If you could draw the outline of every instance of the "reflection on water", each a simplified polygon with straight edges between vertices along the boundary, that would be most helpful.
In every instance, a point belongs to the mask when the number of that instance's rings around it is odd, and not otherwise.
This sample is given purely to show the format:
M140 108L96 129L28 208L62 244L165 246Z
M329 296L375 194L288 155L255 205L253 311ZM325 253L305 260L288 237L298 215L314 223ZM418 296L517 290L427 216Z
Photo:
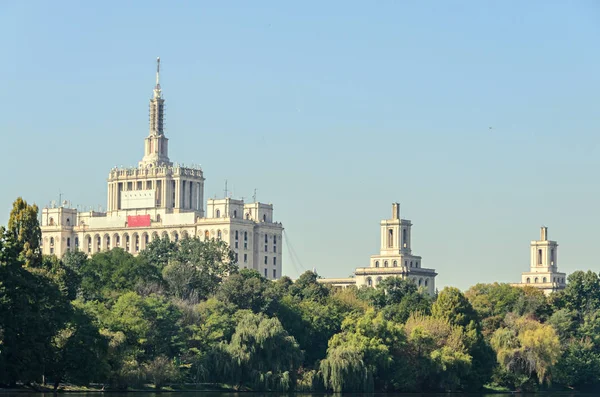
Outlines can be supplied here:
M291 397L319 397L332 396L327 394L317 393L276 393L254 392L239 393L229 392L163 392L131 392L127 393L121 392L60 393L66 394L70 397L91 397L100 393L109 395L111 397ZM494 394L484 393L378 393L368 394L360 393L347 393L353 397L460 397L500 397L504 395L517 396L532 396L531 392L527 394L515 393ZM51 393L11 392L2 392L0 388L0 397L55 397L55 394ZM538 394L544 397L559 397L590 396L598 394L586 394L571 392L546 392Z

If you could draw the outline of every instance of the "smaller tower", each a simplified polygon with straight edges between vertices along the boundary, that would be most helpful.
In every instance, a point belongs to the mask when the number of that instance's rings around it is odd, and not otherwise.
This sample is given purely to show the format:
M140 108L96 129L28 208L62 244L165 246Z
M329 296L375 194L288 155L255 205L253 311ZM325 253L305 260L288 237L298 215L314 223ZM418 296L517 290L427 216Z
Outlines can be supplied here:
M556 241L548 240L548 229L545 225L540 228L540 240L535 240L530 242L530 271L522 273L522 282L516 286L529 285L541 289L547 294L562 289L566 286L565 273L558 272L558 244Z

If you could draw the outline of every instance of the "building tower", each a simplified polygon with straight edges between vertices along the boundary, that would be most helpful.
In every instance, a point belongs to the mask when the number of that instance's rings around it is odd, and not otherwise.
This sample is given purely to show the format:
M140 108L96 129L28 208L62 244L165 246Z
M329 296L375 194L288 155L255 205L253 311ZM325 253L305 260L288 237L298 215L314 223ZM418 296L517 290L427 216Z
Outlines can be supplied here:
M542 290L547 294L562 289L566 286L565 281L565 273L558 272L558 245L556 241L548 240L548 227L542 226L540 232L540 240L531 241L530 246L530 271L522 273L522 278L521 285L531 285Z
M111 170L108 180L108 201L107 210L109 214L116 215L123 210L155 210L150 214L152 220L157 221L167 213L174 213L195 212L197 216L203 217L204 176L201 168L177 166L170 162L168 155L168 140L164 133L164 123L165 101L163 97L160 82L160 58L157 58L156 81L149 107L150 118L149 135L145 138L143 159L139 163L137 168L120 169L116 168Z
M145 149L144 156L141 162L139 163L140 167L153 167L167 165L172 165L168 156L168 140L164 134L164 114L165 108L160 83L160 58L157 58L156 83L149 106L150 114L150 128L148 137L145 140Z

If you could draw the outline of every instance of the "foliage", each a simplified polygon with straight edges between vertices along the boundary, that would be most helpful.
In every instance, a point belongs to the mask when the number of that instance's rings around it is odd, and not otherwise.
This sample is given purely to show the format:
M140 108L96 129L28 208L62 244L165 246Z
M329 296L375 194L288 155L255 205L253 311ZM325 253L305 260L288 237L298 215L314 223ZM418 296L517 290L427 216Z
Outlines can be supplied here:
M295 282L285 277L272 283L253 270L238 270L231 250L223 241L203 241L187 238L174 243L165 238L152 241L137 257L117 248L90 256L78 251L67 252L62 258L41 255L37 208L19 199L15 200L7 229L0 228L0 385L49 381L57 388L62 381L82 385L92 382L104 383L115 389L138 388L150 381L158 389L175 382L225 383L241 390L365 392L413 392L480 391L484 385L515 390L534 391L546 387L600 390L600 276L593 272L576 272L569 276L567 288L548 297L535 288L518 288L505 284L477 284L464 293L448 286L433 299L409 280L392 277L382 280L376 288L348 288L338 291L321 283L314 272L305 272Z

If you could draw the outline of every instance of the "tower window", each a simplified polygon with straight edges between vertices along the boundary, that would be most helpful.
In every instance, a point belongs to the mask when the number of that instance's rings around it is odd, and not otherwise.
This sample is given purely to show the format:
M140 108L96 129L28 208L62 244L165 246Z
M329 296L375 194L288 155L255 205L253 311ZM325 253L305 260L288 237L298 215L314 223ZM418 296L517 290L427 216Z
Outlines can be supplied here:
M220 211L218 208L216 211L216 218L220 218Z
M238 232L236 229L235 234L235 240L239 240L238 239L239 235L238 237Z
M66 225L69 226L70 226L70 218L67 218L66 221Z
M70 247L71 245L71 239L69 238L67 238L67 247Z
M375 263L375 267L378 268L379 266L379 261L376 261Z
M546 283L547 281L546 277L543 277L543 281L541 282Z
M407 246L407 231L408 230L404 229L402 234L404 235L402 236L403 242L403 247L406 248Z
M389 229L388 234L388 247L393 247L393 229Z
M263 222L266 222L266 216L267 215L263 214Z
M265 234L265 243L268 243L268 236L269 235Z
M388 260L384 261L384 267L386 267L387 269L388 265L388 261L386 261Z
M217 233L217 239L220 240L221 240L222 236L222 234L221 230L218 230Z
M550 252L550 256L551 264L553 265L555 260L554 253L554 249L552 248Z
M397 262L395 259L393 262L393 267L397 267Z
M233 212L233 218L237 218L237 212L235 209Z
M268 258L266 255L264 258L264 264L267 265L268 263Z
M528 277L526 280L526 282L528 285L531 281L532 280Z
M273 237L273 244L277 244L277 237L275 234Z
M244 254L244 263L247 263L247 254Z
M264 276L265 278L268 277L267 274L267 270L265 267L264 272Z
M542 250L540 249L538 249L538 264L541 265L542 265Z
M273 277L275 280L276 276L276 269L273 269Z
M277 261L275 260L278 258L274 257L273 258L273 265L276 266L277 265Z

